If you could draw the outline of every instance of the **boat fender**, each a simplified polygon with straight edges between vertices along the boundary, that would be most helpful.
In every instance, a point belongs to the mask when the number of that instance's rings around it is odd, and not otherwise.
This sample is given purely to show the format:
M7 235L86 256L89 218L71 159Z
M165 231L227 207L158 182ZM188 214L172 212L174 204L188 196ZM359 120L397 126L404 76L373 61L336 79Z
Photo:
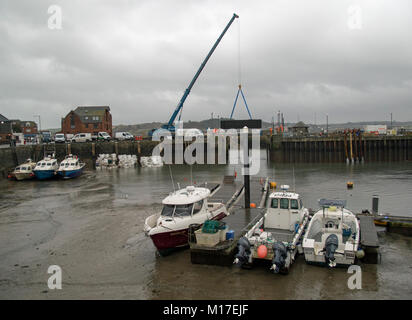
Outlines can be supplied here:
M279 271L285 266L285 262L287 257L287 250L285 245L280 241L276 241L278 242L273 243L272 250L273 248L274 256L272 260L272 264L271 271L272 269L275 273L279 273Z
M335 253L339 243L338 238L335 234L330 234L327 238L325 242L325 261L330 267L334 267L336 266L335 257Z
M234 264L240 267L244 264L248 262L251 253L250 248L250 244L249 240L245 237L241 237L238 241L238 252L235 256Z
M358 249L358 251L356 253L356 257L359 259L361 259L365 257L365 251L362 249Z

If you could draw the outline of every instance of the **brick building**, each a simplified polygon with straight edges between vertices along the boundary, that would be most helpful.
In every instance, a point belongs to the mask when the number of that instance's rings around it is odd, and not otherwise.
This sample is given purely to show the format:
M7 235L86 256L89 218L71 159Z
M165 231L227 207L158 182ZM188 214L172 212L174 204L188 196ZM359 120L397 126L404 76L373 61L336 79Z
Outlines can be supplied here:
M10 136L10 132L11 132L10 128L10 124L9 119L8 119L1 114L0 115L0 144L9 142Z
M61 127L64 134L90 133L95 136L98 132L106 132L112 136L112 117L110 111L110 107L106 106L79 106L74 110L70 111L62 120Z
M10 141L11 133L23 133L25 138L34 137L38 134L37 125L34 121L24 121L15 119L15 120L8 119L0 114L0 143L9 143Z

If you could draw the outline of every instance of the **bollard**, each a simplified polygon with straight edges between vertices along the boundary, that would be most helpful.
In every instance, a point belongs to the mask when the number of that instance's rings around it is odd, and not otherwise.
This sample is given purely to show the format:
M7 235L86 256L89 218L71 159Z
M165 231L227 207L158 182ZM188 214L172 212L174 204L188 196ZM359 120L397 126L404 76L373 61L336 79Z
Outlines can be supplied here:
M379 203L379 199L378 195L373 195L372 202L372 213L376 215L377 214L378 214Z

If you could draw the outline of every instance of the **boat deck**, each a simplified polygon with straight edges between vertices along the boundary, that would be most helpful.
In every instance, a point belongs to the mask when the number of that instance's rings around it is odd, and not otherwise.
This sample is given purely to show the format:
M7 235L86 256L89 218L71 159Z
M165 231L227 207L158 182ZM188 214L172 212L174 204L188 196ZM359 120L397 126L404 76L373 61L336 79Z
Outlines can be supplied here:
M285 242L292 242L293 239L295 234L294 232L287 230L272 228L264 228L264 231L270 232L274 238L275 240Z

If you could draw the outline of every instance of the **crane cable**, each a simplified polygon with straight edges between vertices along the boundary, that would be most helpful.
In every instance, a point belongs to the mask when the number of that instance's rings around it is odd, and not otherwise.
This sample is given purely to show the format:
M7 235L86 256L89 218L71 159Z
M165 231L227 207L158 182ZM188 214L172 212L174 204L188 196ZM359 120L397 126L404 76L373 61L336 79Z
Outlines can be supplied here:
M240 20L239 18L238 25L238 79L239 87L241 84L241 62L240 45L240 38L241 40L240 33Z
M250 119L252 119L252 117L242 89L241 80L241 58L240 41L241 37L240 36L240 20L239 18L238 25L238 84L238 91L235 100L230 117L231 120L233 116L233 115L237 102L239 96L239 92L240 93L242 97L245 104L245 106L249 115Z

